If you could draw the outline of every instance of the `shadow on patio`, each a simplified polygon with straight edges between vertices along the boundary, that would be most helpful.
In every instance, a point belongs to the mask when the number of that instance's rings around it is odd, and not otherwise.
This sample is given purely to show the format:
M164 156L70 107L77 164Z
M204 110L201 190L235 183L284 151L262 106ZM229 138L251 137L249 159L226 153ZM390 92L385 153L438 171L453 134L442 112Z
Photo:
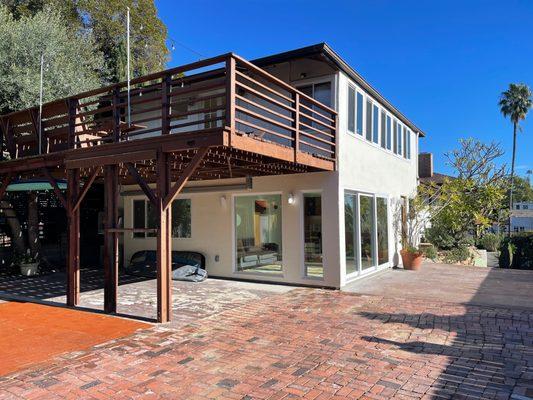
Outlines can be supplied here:
M496 306L487 302L488 291L501 284L502 270L490 270L469 302L463 302L464 313L448 314L443 304L443 313L398 313L360 312L359 315L380 324L395 324L398 329L392 329L389 337L366 336L362 338L382 350L397 349L413 354L415 359L437 368L440 372L438 376L430 376L437 380L431 385L431 398L502 398L525 399L533 397L533 314L531 300L522 307L510 304L506 307ZM402 324L414 328L407 337L401 336ZM533 273L524 273L525 282L533 280ZM421 286L421 291L432 290ZM406 383L415 387L415 381ZM440 286L446 285L446 281L441 281ZM455 288L448 288L452 293ZM497 296L503 293L493 293ZM532 295L531 291L526 299Z

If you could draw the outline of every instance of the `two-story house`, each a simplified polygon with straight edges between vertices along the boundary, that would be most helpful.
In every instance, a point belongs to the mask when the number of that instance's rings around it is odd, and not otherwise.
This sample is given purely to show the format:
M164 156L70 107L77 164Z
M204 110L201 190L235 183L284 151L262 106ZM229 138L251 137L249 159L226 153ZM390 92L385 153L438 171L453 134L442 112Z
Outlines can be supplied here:
M407 198L415 193L418 181L418 140L425 134L368 83L325 43L249 61L231 53L156 73L45 104L41 112L34 108L0 116L1 144L10 157L0 163L0 199L13 179L20 181L41 176L47 179L68 215L67 304L78 305L80 289L80 232L83 228L80 216L83 200L93 183L102 184L105 204L101 226L104 237L105 311L116 311L119 249L122 245L125 265L137 251L155 250L157 255L158 321L170 320L172 250L195 251L205 255L207 272L212 276L339 288L360 277L400 263L399 253ZM59 179L65 179L66 193L60 188Z
M395 233L395 218L399 218L396 205L404 198L413 195L417 185L417 167L418 139L425 134L382 96L326 44L319 44L251 61L267 72L338 112L338 129L336 144L338 153L335 171L254 177L247 183L246 178L196 182L185 187L175 204L182 215L175 214L172 243L174 250L198 251L205 255L207 271L213 276L337 287L359 277L399 263L400 235ZM149 202L138 188L123 186L124 226L151 228ZM125 263L136 251L156 248L154 234L138 233L124 236ZM308 120L306 126L309 131L322 126L319 121ZM255 125L242 128L259 136L263 130ZM284 119L265 110L255 109L269 118ZM245 88L239 88L243 98L252 93Z

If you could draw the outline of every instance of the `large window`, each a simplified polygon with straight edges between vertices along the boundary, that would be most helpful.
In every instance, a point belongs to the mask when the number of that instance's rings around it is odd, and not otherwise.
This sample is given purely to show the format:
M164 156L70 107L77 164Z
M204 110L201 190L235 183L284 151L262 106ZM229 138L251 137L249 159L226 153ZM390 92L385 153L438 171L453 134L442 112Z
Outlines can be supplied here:
M305 266L305 275L309 277L323 278L322 240L322 199L320 193L305 193L303 197L304 219L304 244Z
M357 92L357 130L356 132L361 135L363 134L363 95L359 92Z
M371 269L383 264L386 264L389 260L388 200L386 198L369 195L352 193L346 193L344 198L345 212L345 240L346 262L346 274L348 275Z
M348 90L348 131L354 133L355 133L355 115L356 111L355 107L355 103L356 89L349 85Z
M171 210L172 222L171 231L174 238L191 238L191 199L177 199L172 202ZM133 228L138 229L156 229L158 225L156 210L150 201L142 199L133 201ZM133 237L138 238L155 237L157 232L134 232Z
M356 249L357 244L356 235L356 209L357 195L349 194L345 194L345 239L346 261L346 274L350 274L358 271L358 253Z
M269 274L278 274L282 272L282 232L281 209L281 195L252 195L250 196L239 196L235 198L235 224L236 256L237 270Z
M370 141L372 141L372 112L373 114L372 107L372 102L368 99L367 98L366 105L366 139Z
M411 140L412 132L409 130L407 130L407 134L406 149L406 155L407 159L411 159Z
M386 121L386 127L387 145L387 149L390 150L391 150L392 146L392 124L391 117L389 116L387 116Z
M403 129L403 154L404 158L407 158L407 141L408 131L407 127L404 126Z
M402 126L399 122L397 125L396 139L397 148L397 150L396 154L401 155L402 153Z
M373 105L373 142L378 144L379 140L379 109L377 105Z
M359 204L360 214L360 219L359 219L361 234L361 238L360 242L361 248L361 266L362 270L370 268L375 265L374 254L374 249L375 245L374 240L374 219L373 198L369 196L361 195Z
M380 141L381 147L385 149L387 141L386 140L386 114L384 110L381 110L381 116L380 137Z
M377 227L378 255L378 265L384 264L389 261L388 232L388 217L387 198L376 197L376 202Z

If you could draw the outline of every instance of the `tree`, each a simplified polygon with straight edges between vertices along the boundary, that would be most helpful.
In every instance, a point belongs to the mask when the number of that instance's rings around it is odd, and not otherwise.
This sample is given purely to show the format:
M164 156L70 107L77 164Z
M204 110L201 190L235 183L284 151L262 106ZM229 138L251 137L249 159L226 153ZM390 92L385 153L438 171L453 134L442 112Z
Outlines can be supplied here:
M424 197L431 199L431 208L439 210L428 213L432 226L427 231L427 236L439 242L433 244L443 247L456 247L467 242L470 236L478 237L494 223L498 223L506 214L501 212L506 208L505 203L507 178L505 165L497 166L497 162L504 153L500 146L496 143L486 144L474 139L460 140L460 147L452 152L447 153L448 163L455 171L456 177L452 179L446 179L442 186L434 185L421 186L420 190Z
M126 18L126 7L130 7L131 60L133 76L139 76L162 70L166 64L168 56L168 50L166 45L167 31L166 27L157 15L157 10L153 0L78 0L77 5L77 11L81 18L84 28L93 32L100 50L104 54L113 82L126 80L126 34L125 30Z
M40 64L41 54L43 54L46 65L44 84L44 101L46 102L98 87L101 83L100 77L105 71L103 55L98 50L92 35L88 32L81 32L74 33L66 27L61 14L49 7L30 16L21 16L17 21L6 7L0 7L0 114L3 114L37 105L39 98Z
M513 202L533 202L533 188L530 183L528 179L519 176L515 176L514 179Z
M511 170L509 196L509 210L512 210L513 202L514 172L516 152L516 137L520 121L525 119L527 114L533 105L532 93L529 87L524 84L517 84L511 83L508 89L502 93L499 102L500 110L504 117L509 117L509 118L513 124L513 144ZM511 217L509 214L508 225L508 234L510 237L511 231Z
M36 106L39 100L40 62L42 53L47 66L43 85L44 101L50 101L100 86L100 77L105 71L103 55L99 52L90 33L78 31L74 32L65 25L64 18L60 12L49 7L37 12L18 12L15 17L8 7L0 6L0 114ZM38 232L38 203L35 193L30 193L28 205L28 238L27 243L31 251L31 255L36 258L40 257L40 246ZM26 242L22 233L21 224L12 205L8 201L2 200L1 205L11 231L15 250L19 255L26 252ZM32 10L33 2L26 2L27 10Z

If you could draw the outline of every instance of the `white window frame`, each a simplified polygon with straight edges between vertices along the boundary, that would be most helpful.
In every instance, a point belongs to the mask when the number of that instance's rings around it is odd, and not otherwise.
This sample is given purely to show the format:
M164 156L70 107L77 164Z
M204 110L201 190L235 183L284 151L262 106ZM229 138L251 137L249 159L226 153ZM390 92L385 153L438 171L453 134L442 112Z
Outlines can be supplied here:
M301 252L302 256L301 259L300 274L302 279L307 279L317 281L324 281L326 272L326 258L324 250L324 236L322 236L322 253L323 277L313 277L307 275L307 269L305 263L305 220L304 197L305 194L320 194L322 203L322 213L321 217L322 229L322 234L324 227L324 212L323 207L324 203L323 198L323 189L311 190L306 189L298 192L298 206L300 206L300 234Z
M351 281L358 278L390 267L392 258L392 236L391 203L389 194L373 193L355 190L345 189L343 196L343 206L344 204L344 195L356 196L355 207L355 216L356 220L355 231L355 248L354 246L356 261L356 271L349 273L345 272L345 277L347 282ZM360 214L360 196L364 196L372 198L373 204L373 223L374 227L372 235L375 244L373 251L374 265L364 270L362 268L362 262ZM385 263L379 264L378 251L377 216L377 198L384 198L387 203L387 213L388 259ZM346 249L344 249L344 259L346 262Z
M231 258L232 262L232 275L253 276L277 280L286 278L286 270L285 261L286 257L285 252L285 247L284 243L286 243L285 230L285 226L284 221L286 220L284 203L288 201L288 196L284 195L283 191L268 191L264 192L257 192L235 193L231 195L231 210L232 248L231 250L232 254ZM236 242L236 226L235 201L237 197L263 196L267 196L269 195L280 195L281 219L282 227L281 231L282 249L281 256L282 254L282 269L281 273L272 274L250 271L239 271L237 265Z

